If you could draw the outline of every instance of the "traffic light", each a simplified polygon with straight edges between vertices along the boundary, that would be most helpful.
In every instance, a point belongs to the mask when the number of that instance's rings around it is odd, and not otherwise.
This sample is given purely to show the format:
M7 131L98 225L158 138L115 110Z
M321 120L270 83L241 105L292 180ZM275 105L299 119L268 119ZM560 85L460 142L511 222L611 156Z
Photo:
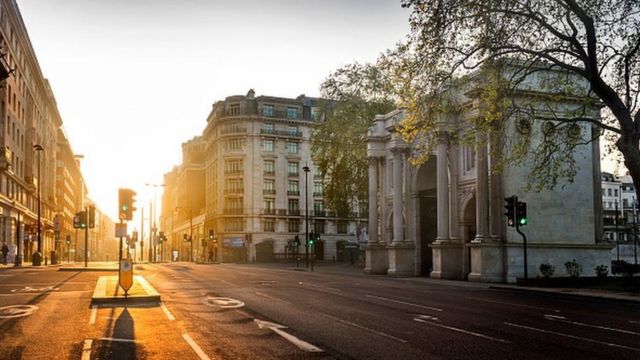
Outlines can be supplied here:
M528 224L527 213L527 206L526 202L519 201L517 202L516 211L516 220L519 226L524 226Z
M212 240L214 239L215 235L214 229L209 229L209 239Z
M504 198L506 203L505 206L505 212L504 214L507 218L507 224L510 228L515 226L515 210L517 199L516 195L512 195L512 196Z
M298 235L295 235L294 238L294 244L297 246L301 245L300 244L300 240Z
M136 192L130 189L119 189L119 219L124 220L133 220L133 213L136 209L134 206Z
M78 220L77 228L83 229L87 227L87 212L85 211L81 211L77 213L76 216ZM75 223L74 226L75 228Z
M91 205L89 206L88 207L88 227L90 228L94 228L95 226L95 207Z

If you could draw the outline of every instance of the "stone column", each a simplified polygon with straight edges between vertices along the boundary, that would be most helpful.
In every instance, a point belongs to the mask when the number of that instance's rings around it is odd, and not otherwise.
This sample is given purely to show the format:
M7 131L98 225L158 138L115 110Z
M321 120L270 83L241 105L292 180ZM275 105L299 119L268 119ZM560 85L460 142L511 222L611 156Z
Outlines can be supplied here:
M439 137L439 141L437 147L437 234L436 241L441 242L445 242L449 240L449 189L448 166L448 162L447 158L448 154L448 147L446 135L442 134Z
M490 187L490 236L493 241L497 242L501 242L503 237L502 234L503 207L502 184L501 175L490 170L493 166L495 161L492 156L489 159ZM489 146L496 147L495 151L490 151L489 154L493 153L500 149L502 143L496 133Z
M459 161L459 145L455 143L450 146L449 162L450 166L450 199L450 212L451 216L450 223L450 237L452 241L461 241L459 234L459 215L458 192Z
M379 236L378 215L380 215L380 223L384 224L384 196L383 180L381 178L380 183L379 192L381 201L380 206L380 214L378 214L378 177L382 178L384 175L383 167L379 166L383 158L370 157L369 160L369 239L365 247L365 265L364 272L368 274L386 274L388 267L388 257L386 247L382 244L384 233L384 225L381 228L382 232Z
M476 136L476 233L475 242L482 242L490 239L489 228L489 195L488 172L486 137L484 134L478 133Z
M404 240L403 229L403 173L402 154L402 150L396 148L392 149L393 155L393 233L393 243L401 242Z
M378 206L377 202L378 190L378 158L370 157L369 160L369 230L369 236L368 243L379 243L378 232Z

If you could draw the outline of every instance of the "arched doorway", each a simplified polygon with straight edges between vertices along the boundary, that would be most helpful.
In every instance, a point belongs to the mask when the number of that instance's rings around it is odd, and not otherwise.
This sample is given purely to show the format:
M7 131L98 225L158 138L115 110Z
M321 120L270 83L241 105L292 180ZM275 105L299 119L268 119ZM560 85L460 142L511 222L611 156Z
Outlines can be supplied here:
M430 246L435 240L437 235L437 203L436 156L431 156L428 161L421 166L417 173L415 181L415 191L417 195L418 227L418 233L420 248L420 258L421 262L420 271L420 276L429 276L433 268L433 257L432 250Z
M462 209L462 214L460 222L462 240L465 246L463 246L463 275L465 279L471 271L471 258L470 249L467 245L476 237L476 202L475 195L470 195L463 203Z

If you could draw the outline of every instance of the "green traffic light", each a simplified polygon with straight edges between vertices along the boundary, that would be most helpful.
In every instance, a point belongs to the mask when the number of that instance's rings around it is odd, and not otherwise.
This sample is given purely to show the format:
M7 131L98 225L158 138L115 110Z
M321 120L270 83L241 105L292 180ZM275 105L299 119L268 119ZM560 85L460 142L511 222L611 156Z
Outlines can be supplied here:
M520 225L527 225L528 221L528 219L527 218L523 218L521 219L520 220Z

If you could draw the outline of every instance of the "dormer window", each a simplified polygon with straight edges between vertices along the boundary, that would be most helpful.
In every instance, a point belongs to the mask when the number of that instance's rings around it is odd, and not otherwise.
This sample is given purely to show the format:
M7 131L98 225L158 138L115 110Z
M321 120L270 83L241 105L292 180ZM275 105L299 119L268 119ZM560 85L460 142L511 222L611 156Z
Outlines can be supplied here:
M287 118L289 118L293 119L298 118L298 109L295 107L288 107L287 110Z

